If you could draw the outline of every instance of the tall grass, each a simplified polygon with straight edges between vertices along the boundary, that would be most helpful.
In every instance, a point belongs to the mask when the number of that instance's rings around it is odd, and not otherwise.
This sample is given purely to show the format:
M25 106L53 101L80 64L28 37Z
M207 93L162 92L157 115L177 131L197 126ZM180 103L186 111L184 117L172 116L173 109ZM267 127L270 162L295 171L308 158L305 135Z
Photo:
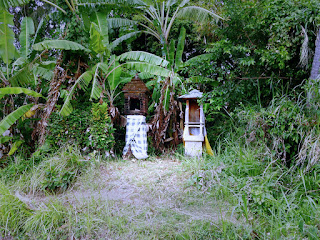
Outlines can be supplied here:
M81 156L80 151L74 146L67 146L59 151L53 155L44 157L40 163L32 168L30 172L25 172L20 178L17 184L23 192L28 192L33 194L37 192L62 192L71 187L75 180L87 166L88 160Z
M0 236L2 234L6 235L19 234L23 233L23 227L25 222L33 213L33 212L26 203L23 202L9 191L8 187L4 183L0 181Z
M318 220L320 216L320 172L319 137L320 133L317 125L309 124L315 116L307 113L302 103L297 103L285 97L275 101L266 109L253 108L240 110L234 118L238 120L235 130L217 144L215 156L207 156L201 164L201 169L188 160L184 163L197 170L192 177L193 184L198 185L198 188L211 193L218 198L226 200L235 205L234 211L240 217L244 217L254 233L261 239L320 239L320 225ZM216 170L217 166L224 166L219 174Z

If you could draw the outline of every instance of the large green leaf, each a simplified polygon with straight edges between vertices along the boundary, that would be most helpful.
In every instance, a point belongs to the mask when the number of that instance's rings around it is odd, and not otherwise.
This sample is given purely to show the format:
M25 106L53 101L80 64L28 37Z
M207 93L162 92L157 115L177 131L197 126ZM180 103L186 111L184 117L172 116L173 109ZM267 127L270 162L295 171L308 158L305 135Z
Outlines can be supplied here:
M176 53L175 60L175 66L176 72L181 67L183 63L182 60L182 56L184 49L185 42L186 30L183 26L180 31Z
M105 47L108 47L109 43L108 26L109 25L107 19L107 15L105 13L97 12L96 13L96 22L99 29L99 31L102 37L102 42Z
M115 90L119 84L121 80L120 78L122 70L121 65L120 67L118 61L115 61L115 57L116 56L112 55L110 61L110 68L112 72L111 72L107 78L107 79L109 86L110 90Z
M29 104L20 107L13 112L8 115L4 118L2 120L0 123L0 136L7 130L20 118L27 112L30 110L33 105L34 104Z
M37 97L39 97L46 98L41 95L43 94L41 94L29 89L18 87L7 87L5 88L0 88L0 100L4 95L9 94L19 94L23 93L30 96Z
M175 49L176 51L175 46L175 40L171 40L170 44L169 51L168 59L170 63L170 67L174 68L172 67L174 67L174 63Z
M98 63L93 69L94 73L93 78L92 88L90 96L90 101L92 98L97 99L100 97L102 91L99 79L100 77L100 72L102 63Z
M49 81L52 80L53 74L54 74L52 70L39 66L35 66L34 68L33 66L33 74L36 76L40 76L45 79Z
M10 29L8 25L14 25L13 22L13 15L4 10L0 10L0 56L5 64L10 64L11 62L14 58L16 54L16 49L14 45L14 32Z
M91 50L98 54L103 54L107 48L104 44L103 41L103 37L100 32L98 27L97 24L93 23L91 23L90 32L90 39L89 41Z
M196 6L188 6L180 9L177 15L177 18L190 20L192 21L201 22L208 21L210 18L211 17L217 20L222 18L218 15L213 12L203 8Z
M1 0L0 3L0 10L3 9L9 9L10 7L14 7L19 6L25 4L29 2L29 0Z
M84 90L84 92L87 88L89 84L92 79L92 72L90 71L86 71L88 72L83 73L76 81L68 94L60 111L60 114L63 116L68 116L73 110L73 108L70 101L72 100L72 97L77 87L78 86Z
M34 24L32 18L28 17L24 17L21 23L21 32L19 38L20 44L21 46L20 51L20 55L25 58L27 58L31 51L30 52L31 37L29 37L35 33Z
M0 144L1 144L5 143L9 141L14 137L7 136L0 136Z
M124 61L128 60L145 62L151 64L164 67L168 66L169 62L166 60L158 56L147 52L141 51L129 51L131 52L126 52L117 57L119 61Z
M102 5L113 5L136 6L143 5L141 6L147 5L141 0L78 0L78 5L83 6Z
M128 40L129 39L134 36L135 36L140 33L142 32L140 31L134 31L136 32L131 32L120 37L115 40L111 43L110 44L110 48L111 50L118 46L118 45L124 41Z
M164 77L168 77L172 75L172 73L170 70L151 64L147 63L135 62L128 62L124 64L123 64L126 68L135 70L139 72L147 72L151 74Z
M33 75L31 71L30 72L29 67L31 66L27 65L25 67L17 71L15 71L15 74L8 79L8 80L13 87L20 87L29 85L33 80Z
M43 17L38 24L38 26L35 32L35 34L32 40L32 44L30 45L34 45L37 40L38 40L39 36L39 31L40 33L43 26L44 20L45 18ZM49 13L49 15L48 18L50 15Z
M210 61L214 55L213 53L208 53L206 54L202 54L194 57L188 60L184 63L184 66L188 66L192 64L198 64L204 61Z
M136 25L137 23L137 22L132 20L121 18L109 18L107 19L108 25L108 26L110 29L122 27Z
M53 49L70 50L81 50L85 51L90 52L90 50L75 42L70 41L66 40L47 40L43 41L33 45L33 49L37 51L42 51L46 49Z

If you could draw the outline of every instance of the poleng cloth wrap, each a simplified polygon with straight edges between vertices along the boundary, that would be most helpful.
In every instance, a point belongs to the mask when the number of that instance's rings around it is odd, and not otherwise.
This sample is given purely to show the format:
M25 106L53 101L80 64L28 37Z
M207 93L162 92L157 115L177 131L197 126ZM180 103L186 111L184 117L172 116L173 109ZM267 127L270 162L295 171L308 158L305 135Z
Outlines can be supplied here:
M126 144L123 150L123 155L125 155L128 151L128 150L131 145L131 150L134 156L138 159L144 159L148 157L147 152L147 131L146 120L145 116L139 115L128 115L127 117L126 132Z

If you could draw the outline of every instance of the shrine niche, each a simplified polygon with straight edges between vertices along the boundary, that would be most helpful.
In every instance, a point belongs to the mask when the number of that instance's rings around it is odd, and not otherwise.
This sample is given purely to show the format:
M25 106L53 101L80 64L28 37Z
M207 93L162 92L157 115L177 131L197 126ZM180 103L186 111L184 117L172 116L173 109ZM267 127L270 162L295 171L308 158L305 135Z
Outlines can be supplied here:
M123 87L124 99L125 97L124 115L142 115L146 116L148 111L148 97L147 95L148 89L142 80L136 75L132 80Z

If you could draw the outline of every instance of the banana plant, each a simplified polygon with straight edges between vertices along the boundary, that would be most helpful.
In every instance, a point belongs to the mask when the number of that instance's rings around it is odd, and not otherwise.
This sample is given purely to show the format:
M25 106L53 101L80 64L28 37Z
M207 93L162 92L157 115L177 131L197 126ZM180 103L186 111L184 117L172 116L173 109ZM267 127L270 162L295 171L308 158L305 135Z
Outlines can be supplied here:
M78 86L88 92L90 83L92 82L92 86L90 92L90 100L102 99L105 95L107 97L109 104L109 109L112 119L116 119L119 114L118 109L114 106L114 102L120 93L118 89L121 84L131 80L131 78L124 76L123 67L129 67L130 64L126 65L118 63L122 59L111 54L113 50L116 46L139 32L131 33L125 35L111 42L109 40L109 29L117 27L126 26L134 24L131 20L115 18L107 18L106 14L95 11L94 16L90 16L94 19L90 24L90 40L89 38L90 47L89 47L93 54L93 57L98 56L98 61L94 66L82 74L76 81L69 92L66 95L63 106L60 111L60 115L67 116L72 112L73 108L70 102Z
M32 117L35 113L36 109L40 106L38 105L32 104L29 104L21 106L14 111L9 114L1 120L0 125L0 144L2 144L12 139L12 138L7 136L3 136L4 133L18 120L22 117ZM19 94L23 93L29 96L36 97L40 97L44 98L41 94L36 92L29 89L17 87L8 87L4 88L0 88L0 99L4 97L5 95L10 94ZM22 140L18 140L14 142L13 142L9 155L12 155L18 148L23 142Z
M163 45L163 57L169 60L170 50L170 45L169 38L172 27L174 23L177 19L185 19L200 23L222 19L220 16L213 12L201 7L190 5L190 0L162 0L158 1L142 0L125 0L127 1L119 0L78 0L78 6L110 5L126 6L126 7L130 6L138 11L139 21L137 22L144 30L144 32L153 36Z
M28 17L23 18L21 25L21 32L19 36L19 41L21 46L19 51L14 44L14 33L9 26L13 24L13 16L5 10L2 11L0 11L0 63L2 67L0 70L0 85L6 87L1 89L0 94L0 101L4 96L5 94L16 95L20 93L24 93L35 98L42 97L42 95L32 90L31 89L36 87L38 78L42 78L48 81L52 80L54 74L52 68L56 65L56 61L42 61L42 56L47 53L49 49L68 50L81 50L91 52L79 44L64 40L48 40L36 43L37 35L42 25L40 21L39 28L35 31L33 20ZM6 112L12 112L4 116L0 124L1 133L5 129L9 129L13 124L17 120L23 116L32 116L40 105L36 103L19 106L14 102L14 98L10 97L12 104L10 105L18 108L16 110L10 109L6 106ZM42 51L39 55L38 51ZM29 88L21 88L25 86Z

